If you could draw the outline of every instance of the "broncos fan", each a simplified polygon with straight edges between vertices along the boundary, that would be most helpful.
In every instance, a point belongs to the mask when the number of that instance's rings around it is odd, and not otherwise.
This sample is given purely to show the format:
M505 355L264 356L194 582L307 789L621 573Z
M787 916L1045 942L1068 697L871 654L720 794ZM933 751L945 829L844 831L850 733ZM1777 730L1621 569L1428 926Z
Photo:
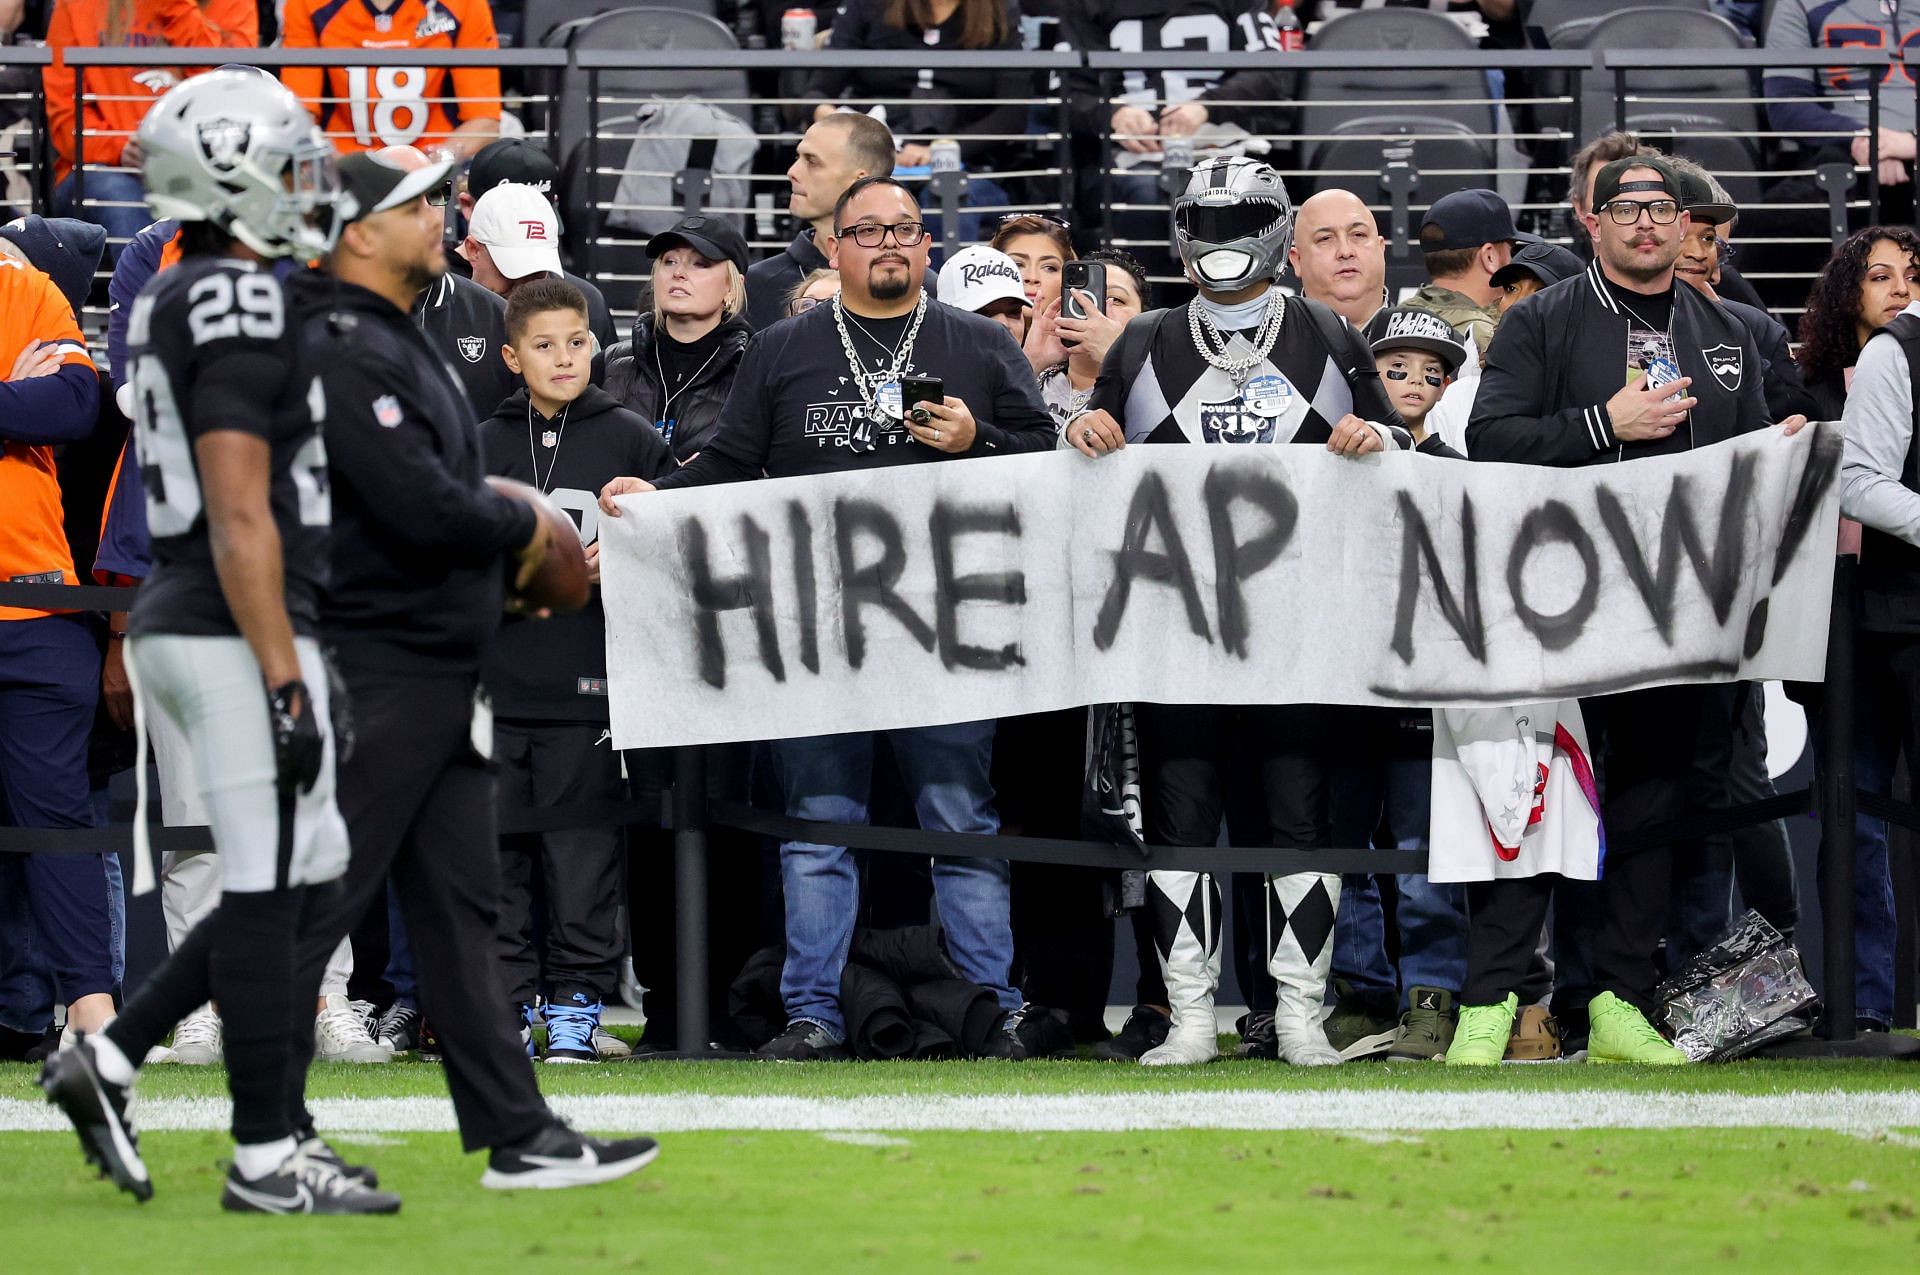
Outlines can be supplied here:
M1366 342L1342 319L1317 302L1287 296L1273 286L1291 234L1293 207L1278 173L1255 160L1229 157L1200 165L1175 203L1175 247L1199 295L1192 303L1133 319L1105 362L1087 411L1069 421L1064 436L1080 451L1095 458L1131 443L1312 444L1346 456L1411 447L1411 438L1388 403ZM1317 849L1331 844L1325 762L1319 751L1327 734L1323 706L1219 706L1142 704L1138 706L1144 813L1149 841L1178 846L1215 845L1230 777L1222 741L1250 740L1274 845ZM1298 1066L1340 1063L1319 1024L1341 883L1337 873L1307 873L1269 879L1267 964L1279 987L1274 1029L1280 1058ZM1142 1056L1147 1064L1205 1063L1217 1056L1213 999L1219 980L1220 890L1210 874L1153 872L1149 886L1163 897L1151 911L1174 1016L1167 1042Z
M211 999L228 1015L225 1044L236 1146L221 1205L240 1212L394 1213L400 1199L371 1189L371 1173L346 1167L317 1135L288 1118L293 1017L318 987L295 979L295 942L319 895L348 866L348 832L336 805L327 675L316 639L330 511L319 383L294 341L282 285L261 264L291 254L311 259L332 248L339 186L331 147L290 92L260 75L220 70L173 88L141 122L138 137L152 212L183 222L182 260L139 297L129 323L134 428L144 479L154 564L131 609L126 663L137 694L136 720L162 712L187 739L216 846L222 898L103 1032L79 1038L47 1062L41 1084L75 1124L87 1159L140 1200L153 1192L126 1110L136 1064L183 1018Z

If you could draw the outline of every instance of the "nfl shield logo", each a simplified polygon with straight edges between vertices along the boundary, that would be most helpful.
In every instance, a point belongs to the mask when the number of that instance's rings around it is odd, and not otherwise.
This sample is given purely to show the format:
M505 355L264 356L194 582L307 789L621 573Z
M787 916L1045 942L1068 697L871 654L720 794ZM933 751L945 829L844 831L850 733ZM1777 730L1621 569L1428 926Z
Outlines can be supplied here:
M236 168L248 147L250 127L246 121L223 117L201 122L197 127L198 142L209 165L219 171L229 172Z
M378 398L371 404L375 419L382 426L389 429L396 428L402 421L402 410L396 396L386 395Z
M558 435L556 431L552 430L547 430L542 435L542 443L543 447L551 449L557 445L558 439Z
M463 358L472 363L480 362L486 350L486 340L484 336L472 335L457 338L457 347Z

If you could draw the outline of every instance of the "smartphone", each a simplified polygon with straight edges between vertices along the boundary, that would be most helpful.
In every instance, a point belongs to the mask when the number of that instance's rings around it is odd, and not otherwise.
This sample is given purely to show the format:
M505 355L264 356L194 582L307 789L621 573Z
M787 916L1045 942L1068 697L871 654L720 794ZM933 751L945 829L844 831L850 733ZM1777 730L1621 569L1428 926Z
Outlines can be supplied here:
M1106 306L1106 267L1105 263L1076 261L1065 264L1062 277L1062 316L1078 320L1088 317L1077 293L1084 291L1094 298L1096 309L1104 315Z
M944 400L943 380L938 377L908 376L900 377L903 417L910 420L917 404L924 403L941 404Z

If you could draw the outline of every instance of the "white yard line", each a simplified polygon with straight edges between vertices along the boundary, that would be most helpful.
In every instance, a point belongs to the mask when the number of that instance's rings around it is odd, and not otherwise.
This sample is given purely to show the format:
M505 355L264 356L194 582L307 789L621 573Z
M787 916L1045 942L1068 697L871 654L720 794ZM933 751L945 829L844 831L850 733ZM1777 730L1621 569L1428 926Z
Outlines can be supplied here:
M1920 1092L1870 1093L1829 1090L1762 1095L1641 1093L1607 1090L1551 1092L1241 1091L1030 1094L990 1096L887 1095L846 1098L673 1094L553 1097L552 1106L581 1128L599 1131L785 1130L790 1131L1110 1131L1202 1128L1252 1130L1404 1131L1476 1129L1635 1129L1764 1127L1830 1130L1859 1135L1883 1130L1920 1129ZM454 1131L452 1107L444 1098L324 1099L313 1104L319 1127L338 1134ZM228 1127L229 1103L223 1098L172 1098L138 1102L134 1120L145 1130L216 1130ZM65 1130L64 1119L47 1104L0 1098L0 1132Z

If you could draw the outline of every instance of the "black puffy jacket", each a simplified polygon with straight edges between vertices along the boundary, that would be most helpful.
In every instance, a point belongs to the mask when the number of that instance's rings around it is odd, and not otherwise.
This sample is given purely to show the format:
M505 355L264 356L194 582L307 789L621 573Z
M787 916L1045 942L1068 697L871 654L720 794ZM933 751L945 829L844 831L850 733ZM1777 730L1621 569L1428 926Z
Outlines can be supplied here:
M672 406L677 423L670 442L677 461L681 463L706 446L721 424L721 414L742 354L753 332L745 316L736 315L722 321L718 355L681 391L677 392ZM607 353L606 390L628 408L650 422L657 422L665 395L654 351L656 336L653 316L644 313L636 322L632 339L613 346Z

